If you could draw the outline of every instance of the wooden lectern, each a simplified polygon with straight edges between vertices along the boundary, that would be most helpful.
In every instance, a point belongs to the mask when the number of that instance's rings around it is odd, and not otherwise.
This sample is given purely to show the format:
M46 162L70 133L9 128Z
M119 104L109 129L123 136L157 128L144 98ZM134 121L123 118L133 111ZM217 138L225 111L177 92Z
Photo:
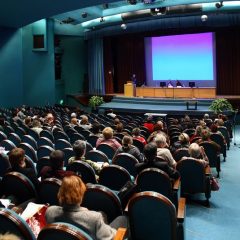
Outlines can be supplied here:
M129 97L137 96L136 95L136 85L131 82L133 81L130 81L125 84L124 85L124 96Z

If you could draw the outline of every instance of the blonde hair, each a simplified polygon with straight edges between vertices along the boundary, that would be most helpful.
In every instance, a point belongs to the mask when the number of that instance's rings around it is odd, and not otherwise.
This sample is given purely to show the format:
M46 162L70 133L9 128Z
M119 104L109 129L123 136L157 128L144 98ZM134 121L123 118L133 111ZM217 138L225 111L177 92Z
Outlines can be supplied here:
M104 137L104 139L111 139L113 136L113 129L111 127L107 127L103 129L102 133Z
M82 202L83 197L86 190L86 187L80 177L72 175L73 176L65 176L63 180L60 188L58 194L58 198L60 205L68 205L81 204Z
M198 158L199 157L201 153L200 151L200 147L197 143L193 143L189 146L189 150L188 150L191 157L196 158Z
M83 125L89 124L88 123L88 117L86 115L82 115L82 118L80 123Z
M188 143L189 142L189 138L188 134L184 133L181 133L179 136L179 141L182 143Z

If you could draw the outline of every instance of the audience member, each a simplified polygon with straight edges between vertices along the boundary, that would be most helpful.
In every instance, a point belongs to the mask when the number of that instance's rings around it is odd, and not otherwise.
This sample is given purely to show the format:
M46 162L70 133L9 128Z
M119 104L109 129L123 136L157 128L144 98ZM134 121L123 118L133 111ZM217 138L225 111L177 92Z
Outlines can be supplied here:
M146 120L146 122L144 122L143 126L148 129L151 134L154 130L154 126L153 119L152 115L149 115Z
M209 161L207 156L205 152L203 147L201 147L196 143L192 143L189 147L189 153L190 157L182 157L182 160L188 159L190 158L202 163L204 167L208 166L209 165Z
M154 130L150 135L147 140L148 143L152 141L156 136L157 134L161 134L165 136L167 140L168 145L170 142L169 138L164 129L164 125L162 121L157 121L155 125L154 126Z
M169 149L166 141L166 137L165 136L161 134L157 134L154 140L157 146L157 156L159 157L168 163L170 167L174 167L176 166L176 162L173 157Z
M132 131L132 135L133 139L135 139L141 142L145 145L147 144L147 143L144 137L140 135L140 128L134 128Z
M142 155L137 147L131 144L133 143L132 138L131 136L124 136L122 140L122 146L118 148L116 152L115 151L115 156L113 158L120 153L126 153L130 154L136 158L139 162L143 162L143 155Z
M143 170L150 167L157 168L161 170L162 170L168 174L170 178L177 179L180 177L179 172L177 171L173 168L169 166L167 162L156 160L157 154L157 146L155 143L151 142L152 143L148 143L144 148L144 150L143 152L145 157L145 161L142 163L137 163L135 166L137 173L139 173Z
M44 166L41 171L40 174L41 178L43 179L52 177L57 178L61 180L62 179L66 176L73 175L75 175L75 173L71 171L67 171L63 170L64 162L64 152L60 150L55 150L51 152L49 157L50 163L50 165L48 166Z
M21 148L13 148L9 153L9 161L11 165L11 167L9 170L9 172L15 171L21 173L27 177L29 178L36 188L38 188L39 184L39 182L36 174L33 168L27 164L25 156L25 151Z
M100 124L98 123L100 122L94 121L92 125L92 128L90 130L91 132L89 136L93 136L102 137L101 128Z
M85 115L82 115L81 118L82 118L79 125L81 125L79 126L86 130L90 130L92 126L89 122L88 119L89 118Z
M116 151L120 146L121 148L121 145L117 140L113 138L113 129L111 127L108 127L104 128L102 132L103 136L103 137L98 139L96 143L96 147L97 147L102 143L104 143L109 145Z
M73 143L73 148L75 155L76 156L71 157L68 161L69 164L73 163L74 161L79 160L83 161L87 163L95 170L97 176L98 175L103 166L104 167L109 165L108 163L104 163L101 168L97 163L96 163L90 160L86 160L85 158L86 148L86 142L82 140L78 140Z
M43 129L39 120L38 119L34 119L32 123L32 128L31 129L37 133L40 134L40 133Z
M171 151L174 152L178 149L181 148L188 148L190 144L190 140L188 134L184 133L181 133L178 138L178 141L172 144L174 145L171 147Z
M61 206L50 206L47 210L45 215L46 221L48 224L60 221L73 224L83 229L96 240L113 239L116 233L116 229L120 227L127 227L127 221L126 217L122 216L117 217L110 225L106 224L102 215L100 212L92 211L88 210L87 208L81 207L81 205L86 188L85 184L82 181L78 176L68 176L63 179L62 184L59 190L58 195L58 199Z
M0 234L0 240L21 240L17 235L10 233L6 233L4 234Z

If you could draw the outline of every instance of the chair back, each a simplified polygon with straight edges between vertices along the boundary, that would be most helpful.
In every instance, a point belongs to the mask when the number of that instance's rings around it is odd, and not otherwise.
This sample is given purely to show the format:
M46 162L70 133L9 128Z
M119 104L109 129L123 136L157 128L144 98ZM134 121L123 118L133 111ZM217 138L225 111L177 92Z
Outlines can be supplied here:
M38 236L37 240L93 240L90 235L89 235L81 229L71 224L67 223L60 222L56 222L56 223L49 224L44 227L40 232Z
M155 168L146 168L137 175L136 180L137 186L138 184L139 191L143 192L146 191L152 191L160 193L167 197L172 201L173 201L173 197L172 184L170 179L168 175L163 171L159 169Z
M33 147L29 144L27 143L23 143L23 142L18 146L23 149L24 149L26 155L30 157L34 162L37 162L38 159L37 154Z
M18 172L8 172L10 173L6 173L2 179L1 183L2 193L7 196L13 196L13 197L17 204L23 203L24 202L32 198L36 198L37 194L34 186L30 180L24 175Z
M65 148L70 148L73 146L69 143L71 142L69 142L65 139L59 139L55 140L55 149L57 150L61 150Z
M226 145L225 145L223 136L219 135L221 134L216 133L212 133L210 136L210 139L216 143L221 147L221 153L222 153L225 158L226 156Z
M137 147L141 153L142 152L143 152L144 147L144 143L136 139L133 139L133 145Z
M42 181L41 181L38 192L39 202L43 204L58 205L59 205L57 195L62 182L61 180L54 178L47 178Z
M53 143L49 138L45 137L40 137L37 142L38 146L38 148L44 145L50 146L50 147L54 148L54 144Z
M81 178L85 184L87 183L91 183L95 184L97 181L96 182L95 172L93 168L87 163L80 160L77 160L71 163L72 164L67 165L67 169L68 171L72 171L76 173L77 173L77 175L81 176Z
M22 135L22 142L27 143L32 146L35 151L37 150L38 146L37 147L37 142L32 136L28 135L24 135L23 137Z
M0 131L0 142L7 139L8 138L6 134L4 132Z
M4 140L0 142L0 147L4 147L6 151L10 151L15 148L16 148L16 146L12 141L8 140Z
M40 137L38 133L32 129L30 127L28 130L28 135L29 135L35 139L36 142L39 138Z
M87 152L85 156L86 159L89 160L96 162L109 162L107 155L101 151L97 150L92 150L88 152Z
M38 159L40 159L44 157L49 157L50 153L55 150L51 147L46 145L42 145L44 146L40 146L37 151L37 155Z
M32 231L24 219L23 219L17 214L13 211L9 209L5 208L0 208L0 233L3 234L7 232L13 233L22 239L27 240L36 240L36 239Z
M89 210L100 211L101 211L106 214L107 220L108 223L112 222L116 217L122 215L122 209L120 200L116 194L111 190L108 188L101 185L89 184L87 184L87 189L84 195L82 206L88 208Z
M68 141L70 140L66 133L62 131L58 130L57 130L53 132L53 134L55 142L56 142L57 139L64 139Z
M117 155L116 155L112 163L120 166L126 169L130 174L131 175L135 177L137 174L135 167L136 163L138 163L138 161L135 157L130 154L126 153L121 153Z
M87 137L87 141L93 146L91 147L96 147L96 143L99 137L94 135L91 135Z
M116 165L109 165L109 166L102 168L102 169L99 174L99 178L98 183L111 189L112 190L119 191L126 183L126 182L131 180L131 176L130 175L126 169L120 166Z
M21 142L21 138L15 133L10 133L8 137L8 140L12 141L16 146L20 146L19 145Z
M128 206L128 212L130 228L131 236L132 240L146 240L144 239L153 240L159 239L170 240L177 240L177 226L176 211L174 206L170 200L166 197L161 194L154 192L148 191L135 194L130 200Z
M101 151L107 155L108 159L112 160L113 157L115 153L115 149L109 145L105 143L102 143L98 145L96 149L100 151Z
M173 157L177 163L179 161L183 158L181 157L185 157L184 156L188 157L190 156L188 150L188 148L180 148L178 149L174 152Z
M205 192L206 187L206 183L205 170L203 164L193 159L190 158L179 161L177 164L177 169L180 173L181 177L181 192L184 193L189 193L191 194Z
M85 140L85 137L79 133L77 132L73 133L72 133L68 135L70 139L71 144L73 144L75 141L80 140Z
M54 138L52 132L49 130L45 129L40 132L40 137L45 137L49 139L53 142L54 142Z
M8 159L7 155L3 154L0 154L0 177L3 177L4 175L11 166L11 165Z

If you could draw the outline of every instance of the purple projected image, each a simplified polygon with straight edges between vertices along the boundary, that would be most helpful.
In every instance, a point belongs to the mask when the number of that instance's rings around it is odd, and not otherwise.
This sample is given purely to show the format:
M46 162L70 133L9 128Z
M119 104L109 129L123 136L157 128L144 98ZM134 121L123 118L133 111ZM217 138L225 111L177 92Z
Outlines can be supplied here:
M157 80L163 81L170 80L185 80L189 81L208 80L214 80L214 54L213 37L213 33L202 33L198 34L189 34L169 36L157 37L151 38L152 48L152 77L154 81Z

